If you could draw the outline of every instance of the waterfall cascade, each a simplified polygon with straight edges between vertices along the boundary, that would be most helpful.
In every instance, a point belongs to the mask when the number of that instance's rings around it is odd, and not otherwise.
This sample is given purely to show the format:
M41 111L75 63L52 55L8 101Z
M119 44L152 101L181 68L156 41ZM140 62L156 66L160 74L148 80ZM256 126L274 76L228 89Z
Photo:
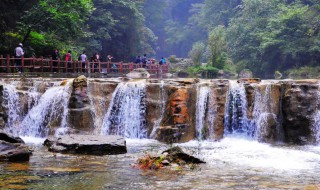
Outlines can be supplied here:
M252 137L254 134L256 129L254 127L251 120L248 117L247 103L247 99L244 85L241 82L240 84L235 81L230 81L230 85L229 90L227 97L225 113L225 134L229 134L244 135Z
M24 92L24 95L27 99L27 113L23 114L23 105L20 105L21 101L19 96L18 91L15 87L10 84L4 84L4 100L3 105L8 111L8 122L4 130L16 136L41 137L46 137L48 134L51 127L60 126L61 129L67 126L66 118L68 113L68 103L71 91L71 86L69 82L66 86L58 86L60 82L55 84L54 86L48 89L45 93L41 95L38 91L37 85L40 83L36 82L34 84L28 91Z
M161 115L160 115L159 119L158 119L154 122L154 126L152 131L150 135L151 138L154 138L157 130L160 126L161 120L163 119L163 115L165 111L165 106L166 100L164 88L164 81L161 81L160 85L159 98L161 100L160 107L160 111Z
M107 135L119 135L129 138L153 138L165 142L186 142L196 138L200 140L219 140L226 136L242 136L262 142L273 142L277 141L299 143L320 143L320 85L317 80L312 82L298 81L270 81L244 82L220 80L207 80L165 81L166 80L157 81L135 80L124 82L114 79L109 82L94 81L82 89L80 93L88 93L91 107L89 109L88 98L80 99L87 102L85 107L68 109L71 90L80 91L75 87L71 88L70 82L65 86L59 86L61 81L53 84L43 80L17 81L1 81L3 87L1 100L2 104L0 111L0 124L5 122L4 131L17 136L45 137L49 134L65 134L69 122L71 127L80 132ZM79 125L87 127L84 131Z
M317 103L317 108L316 112L313 117L313 131L315 142L318 144L320 144L320 82L319 85L317 95L317 100L316 105Z
M113 95L112 101L106 114L103 121L101 134L119 135L128 138L147 138L146 122L145 118L146 106L145 100L146 96L146 84L144 80L134 82L125 82L118 84L118 85Z
M196 113L196 133L197 139L201 140L208 139L213 139L214 129L213 130L214 120L216 116L216 108L214 100L214 96L212 91L210 88L209 84L202 85L200 84L197 88L197 92Z

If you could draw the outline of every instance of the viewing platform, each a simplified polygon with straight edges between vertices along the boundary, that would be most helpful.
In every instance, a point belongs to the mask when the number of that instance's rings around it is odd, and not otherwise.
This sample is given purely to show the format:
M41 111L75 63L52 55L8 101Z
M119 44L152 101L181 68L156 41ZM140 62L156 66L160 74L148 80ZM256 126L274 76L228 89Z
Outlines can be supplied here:
M8 55L5 57L2 55L0 55L0 75L7 75L11 76L17 74L24 73L28 75L50 75L69 75L73 78L73 74L81 73L87 75L97 75L120 76L127 74L133 70L139 68L144 68L152 75L160 75L168 73L169 67L168 63L163 65L157 64L145 64L147 65L133 63L133 62L126 63L122 62L94 62L86 61L84 65L81 61L72 60L74 61L54 60L50 59L41 57L37 58L36 57L26 58L15 58ZM21 61L21 66L17 66L16 63L17 61Z

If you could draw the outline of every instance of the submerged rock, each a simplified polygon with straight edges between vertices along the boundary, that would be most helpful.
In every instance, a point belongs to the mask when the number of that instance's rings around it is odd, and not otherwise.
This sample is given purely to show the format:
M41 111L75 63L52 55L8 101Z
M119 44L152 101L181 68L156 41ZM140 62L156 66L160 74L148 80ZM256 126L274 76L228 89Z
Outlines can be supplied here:
M52 137L45 140L44 145L47 146L49 151L63 153L76 154L99 155L106 155L123 154L127 152L126 145L124 138L117 136L112 136L84 135L76 135L66 135L58 138Z

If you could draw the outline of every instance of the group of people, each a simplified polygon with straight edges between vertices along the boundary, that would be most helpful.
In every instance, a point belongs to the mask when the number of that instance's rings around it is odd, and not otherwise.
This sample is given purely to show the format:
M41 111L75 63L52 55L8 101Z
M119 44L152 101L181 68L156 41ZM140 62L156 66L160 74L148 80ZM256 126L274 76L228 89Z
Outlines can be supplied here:
M15 58L17 58L15 62L17 71L20 73L23 72L21 65L21 59L24 55L23 44L19 43L17 47L15 48L14 52ZM155 59L146 58L148 57L145 53L141 58L141 56L137 56L135 60L136 65L137 64L141 64L145 68L150 64L155 64ZM100 62L100 57L99 53L94 53L90 58L90 62L92 62L92 64L88 66L93 69L93 73L94 72L98 70L98 64L96 63ZM56 48L51 55L51 57L53 61L53 72L58 72L58 60L60 60L60 56L59 52ZM86 51L84 51L78 56L78 61L81 62L82 66L82 72L86 72L86 67L87 67L86 63L88 59L86 53ZM73 62L71 51L69 50L64 57L64 59L68 64L68 68L72 68L72 60ZM159 61L159 65L161 65L166 64L166 60L163 56ZM111 67L112 71L116 72L118 68L116 64L111 64ZM112 63L113 56L109 55L107 57L107 61L110 63Z
M148 67L146 66L150 64L155 64L155 59L148 59L146 54L144 54L143 57L139 56L136 57L135 62L137 64L142 64L144 68ZM166 64L166 59L163 57L162 57L159 62L159 66L160 65Z

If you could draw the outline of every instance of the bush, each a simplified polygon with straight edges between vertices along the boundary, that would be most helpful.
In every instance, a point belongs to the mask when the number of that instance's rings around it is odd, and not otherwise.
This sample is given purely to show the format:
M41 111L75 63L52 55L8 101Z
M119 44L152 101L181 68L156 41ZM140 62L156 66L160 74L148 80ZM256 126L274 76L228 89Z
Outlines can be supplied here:
M177 55L170 55L170 57L168 59L170 63L175 63L179 62L176 56Z
M314 67L304 66L299 68L287 70L285 73L291 78L319 78L320 76L320 66Z

